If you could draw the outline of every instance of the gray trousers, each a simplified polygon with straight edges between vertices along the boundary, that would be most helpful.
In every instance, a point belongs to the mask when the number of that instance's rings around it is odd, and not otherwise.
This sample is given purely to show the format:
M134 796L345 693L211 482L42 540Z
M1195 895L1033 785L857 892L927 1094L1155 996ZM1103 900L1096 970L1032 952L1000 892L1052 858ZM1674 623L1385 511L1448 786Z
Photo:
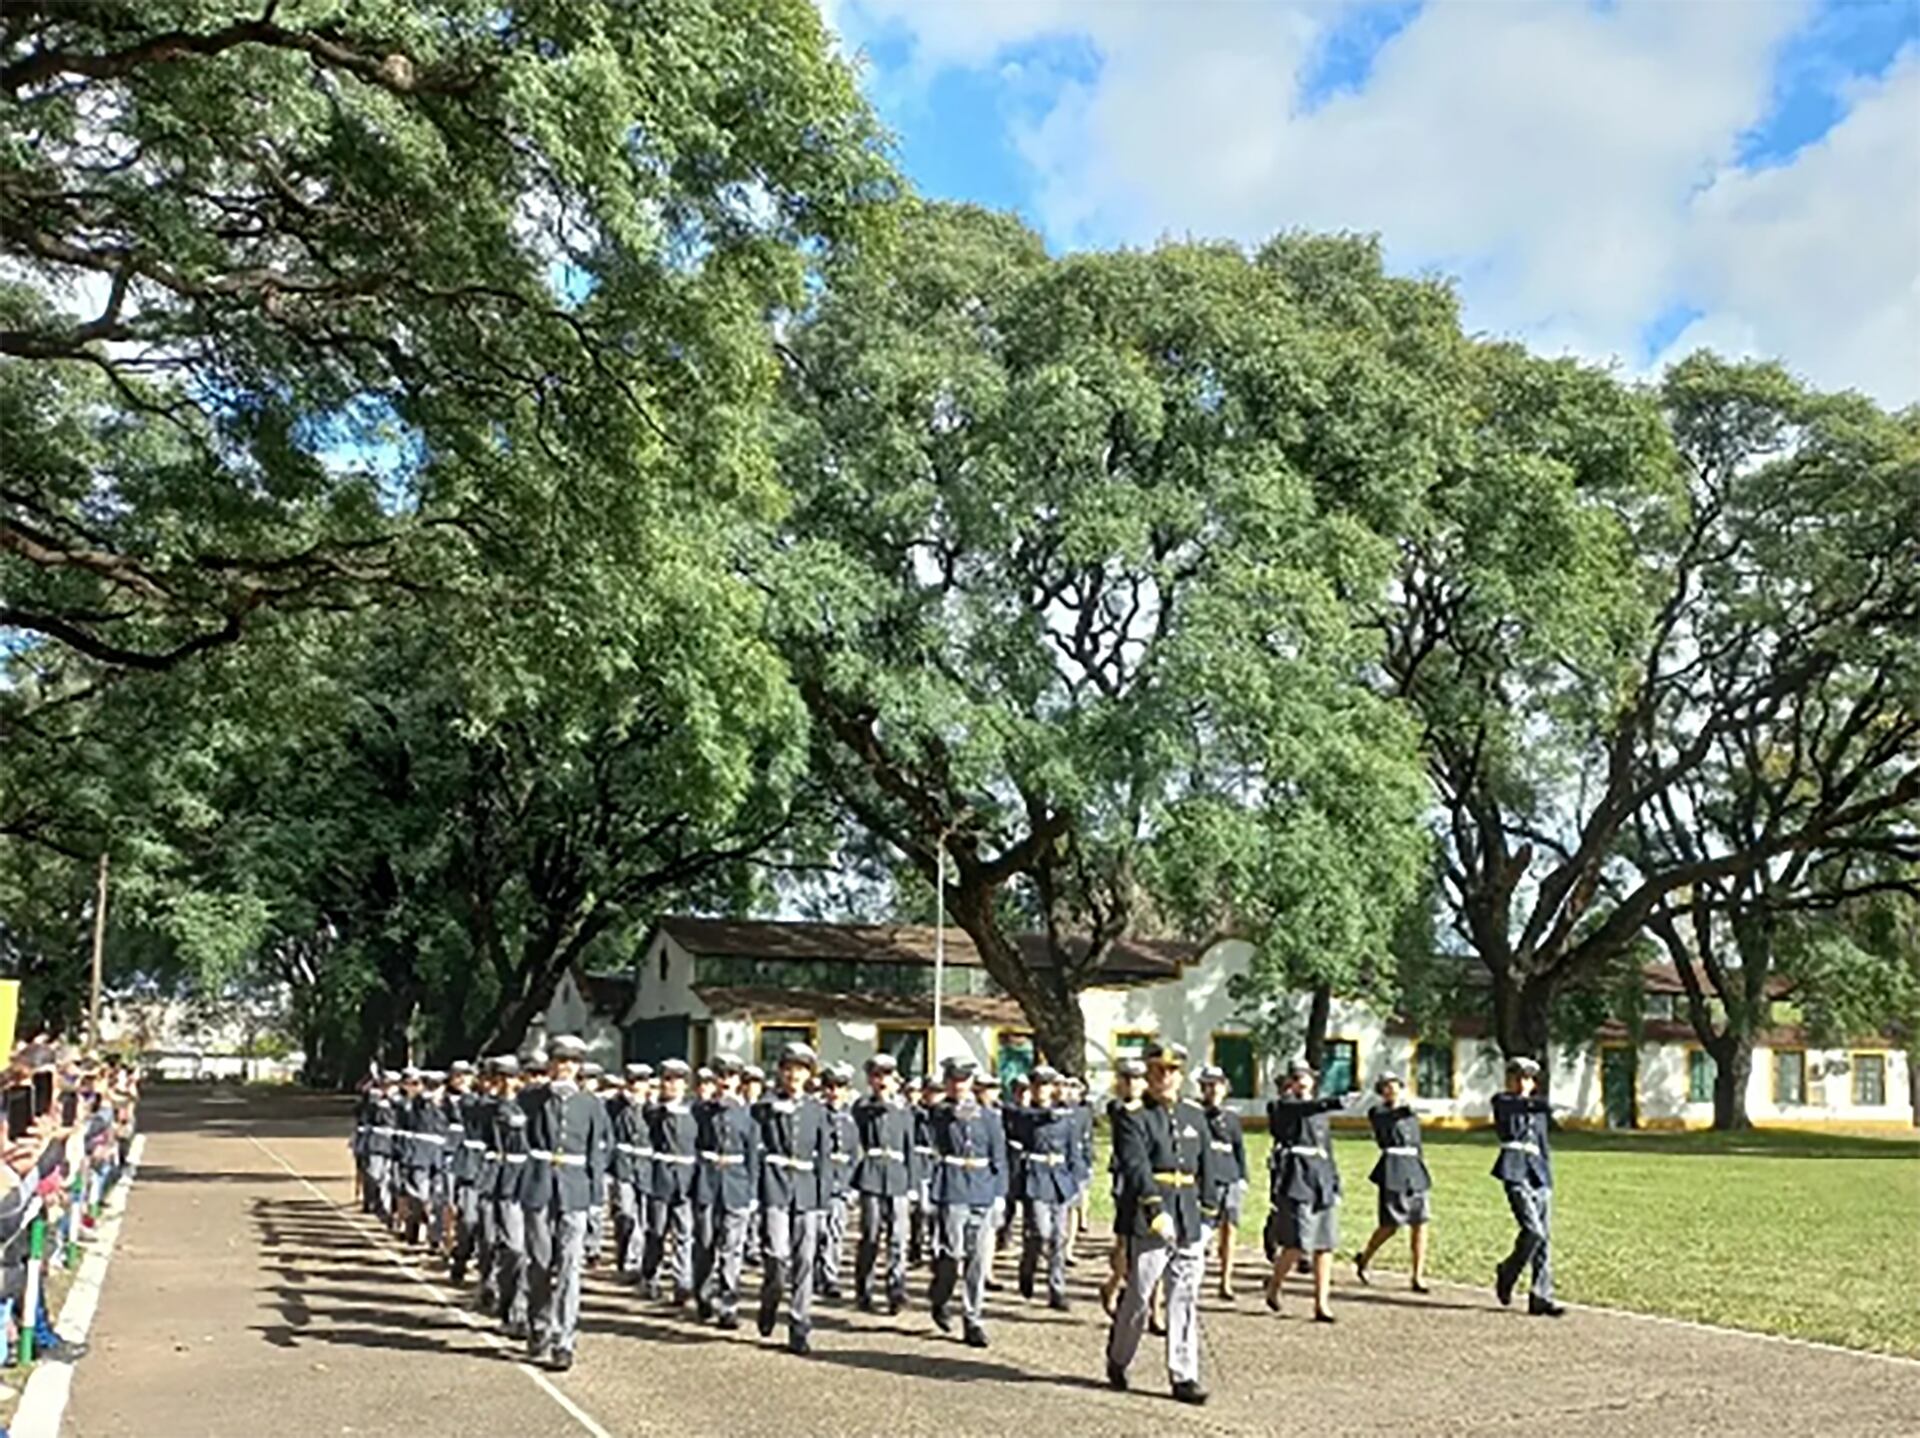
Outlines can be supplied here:
M673 1237L674 1251L671 1275L677 1297L687 1297L693 1293L693 1206L690 1198L656 1199L650 1207L646 1249L642 1265L642 1282L649 1286L657 1284L669 1233Z
M537 1353L545 1349L568 1353L573 1352L580 1311L581 1282L588 1214L585 1210L569 1212L553 1208L525 1209L531 1333L528 1342L530 1352Z
M729 1210L711 1205L695 1214L696 1288L701 1305L724 1318L731 1318L736 1314L740 1297L746 1240L752 1217L750 1210Z
M646 1241L646 1232L641 1205L635 1184L629 1179L614 1184L613 1195L615 1255L616 1268L622 1273L637 1273L641 1271Z
M907 1279L907 1259L910 1224L910 1198L905 1194L894 1197L862 1194L860 1198L861 1209L860 1232L856 1253L855 1283L858 1296L863 1301L871 1301L874 1293L874 1272L883 1236L886 1244L885 1288L889 1296L904 1296Z
M778 1307L784 1288L789 1296L788 1317L790 1331L805 1334L810 1328L816 1250L821 1228L821 1213L782 1208L762 1209L761 1269L762 1285L759 1306L762 1325L770 1322Z
M1524 1269L1531 1267L1530 1293L1533 1298L1549 1302L1553 1294L1550 1249L1552 1188L1537 1188L1524 1184L1506 1184L1505 1188L1510 1208L1518 1225L1518 1230L1512 1251L1501 1266L1516 1276Z
M529 1286L526 1212L516 1200L495 1200L492 1204L494 1212L495 1236L494 1291L497 1296L498 1312L511 1329L525 1328L529 1319Z
M1198 1298L1205 1262L1205 1237L1186 1245L1169 1244L1155 1236L1128 1239L1129 1278L1110 1330L1107 1352L1108 1363L1125 1371L1133 1362L1147 1324L1152 1295L1164 1277L1166 1284L1167 1360L1170 1382L1198 1382L1200 1374L1200 1340Z
M479 1305L485 1312L497 1312L499 1300L497 1257L499 1246L498 1203L490 1195L482 1196L476 1192L477 1209L476 1242L473 1260L479 1275Z
M821 1215L821 1228L816 1261L816 1287L830 1295L840 1290L849 1206L849 1196L841 1195L830 1199Z
M1049 1299L1064 1302L1066 1277L1066 1217L1069 1205L1061 1200L1025 1199L1022 1249L1019 1270L1020 1291L1029 1296L1034 1288L1040 1260L1044 1254L1047 1266L1047 1286Z
M452 1258L452 1267L463 1276L478 1247L481 1205L476 1188L470 1182L462 1181L454 1185L452 1196L456 1224Z
M605 1195L601 1195L594 1201L586 1212L587 1216L585 1243L585 1254L588 1260L597 1261L602 1250L605 1227L607 1203Z
M964 1317L969 1325L980 1325L994 1236L994 1210L993 1206L940 1205L933 1208L934 1272L928 1299L935 1310L944 1309L959 1286Z

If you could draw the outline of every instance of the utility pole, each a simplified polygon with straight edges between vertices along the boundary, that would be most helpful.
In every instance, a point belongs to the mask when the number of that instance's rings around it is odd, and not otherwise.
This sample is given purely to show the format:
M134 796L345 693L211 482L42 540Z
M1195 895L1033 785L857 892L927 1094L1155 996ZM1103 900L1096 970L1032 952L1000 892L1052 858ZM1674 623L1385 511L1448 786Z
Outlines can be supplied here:
M98 862L93 927L88 1022L90 1047L97 1050L101 1044L100 1010L103 956L108 896L109 862L107 853L103 850Z
M945 929L944 903L945 829L937 836L936 857L936 919L934 969L933 1024L928 1043L927 1069L930 1075L938 1073L938 1050L942 1019L945 955L944 933Z

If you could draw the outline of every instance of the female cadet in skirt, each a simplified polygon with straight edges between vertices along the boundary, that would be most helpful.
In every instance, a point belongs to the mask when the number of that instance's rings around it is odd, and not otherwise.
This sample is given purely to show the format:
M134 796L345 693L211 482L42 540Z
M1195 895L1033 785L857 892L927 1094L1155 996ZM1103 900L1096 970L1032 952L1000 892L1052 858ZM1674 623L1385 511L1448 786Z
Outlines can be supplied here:
M1419 1294L1430 1292L1424 1280L1427 1246L1431 1177L1424 1162L1419 1119L1414 1107L1403 1102L1401 1076L1389 1073L1376 1080L1375 1091L1380 1101L1369 1112L1369 1119L1380 1155L1369 1177L1378 1189L1376 1228L1354 1260L1361 1283L1369 1283L1369 1265L1380 1248L1401 1228L1408 1229L1411 1248L1411 1289Z
M1274 1264L1265 1286L1266 1306L1278 1313L1283 1279L1303 1254L1311 1254L1316 1322L1334 1323L1329 1304L1332 1252L1338 1245L1337 1207L1341 1189L1333 1154L1328 1113L1344 1106L1343 1097L1314 1097L1316 1073L1304 1060L1294 1060L1281 1079L1281 1094L1267 1106L1272 1142L1270 1161L1270 1213L1265 1245Z

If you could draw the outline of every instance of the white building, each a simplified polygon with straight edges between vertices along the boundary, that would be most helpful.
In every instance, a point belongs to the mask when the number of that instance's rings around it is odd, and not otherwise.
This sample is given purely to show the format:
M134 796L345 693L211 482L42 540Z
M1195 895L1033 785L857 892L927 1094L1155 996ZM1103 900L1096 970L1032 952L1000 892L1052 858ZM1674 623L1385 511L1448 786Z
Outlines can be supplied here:
M1034 1062L1034 1040L1017 1005L997 990L964 933L948 930L938 1048L933 1043L934 932L930 927L671 918L654 927L630 976L566 975L547 1014L545 1032L580 1032L602 1064L681 1055L697 1063L728 1051L768 1065L790 1040L806 1040L827 1060L859 1064L878 1048L894 1052L908 1072L924 1072L930 1055L964 1054L1010 1077ZM1228 989L1253 952L1243 940L1223 940L1206 947L1137 939L1118 946L1082 998L1092 1079L1104 1087L1115 1059L1157 1037L1175 1040L1229 1072L1241 1111L1259 1117L1274 1064L1257 1054ZM1570 1122L1623 1127L1705 1127L1712 1122L1712 1064L1683 1020L1678 976L1656 966L1646 974L1646 1009L1635 1041L1623 1025L1608 1024L1593 1046L1552 1052L1552 1091L1574 1109ZM1485 1123L1501 1076L1501 1055L1480 1021L1457 1020L1447 1039L1417 1038L1404 1023L1359 1003L1334 1002L1322 1091L1365 1089L1383 1071L1401 1072L1438 1122ZM1884 1041L1828 1050L1811 1047L1796 1027L1770 1029L1755 1056L1747 1110L1756 1123L1907 1126L1912 1115L1906 1055ZM1022 941L1036 957L1045 949L1036 935Z

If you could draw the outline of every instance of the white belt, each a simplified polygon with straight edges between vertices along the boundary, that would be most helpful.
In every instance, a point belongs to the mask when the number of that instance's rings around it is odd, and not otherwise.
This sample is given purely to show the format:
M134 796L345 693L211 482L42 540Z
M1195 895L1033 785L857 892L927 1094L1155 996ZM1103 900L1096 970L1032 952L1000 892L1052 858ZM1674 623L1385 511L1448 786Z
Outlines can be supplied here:
M810 1160L803 1160L779 1154L767 1154L764 1161L775 1167L797 1171L812 1172L815 1164Z
M1059 1166L1064 1164L1068 1161L1067 1156L1054 1153L1035 1153L1026 1155L1026 1162L1048 1166Z
M1234 1152L1232 1143L1215 1140L1210 1142L1210 1146L1213 1151L1225 1153L1230 1153Z
M525 1153L514 1153L502 1155L503 1160L509 1164L524 1164L527 1160L529 1155Z
M690 1155L670 1154L655 1152L653 1156L655 1161L678 1166L693 1166L697 1161L697 1155Z
M1382 1149L1383 1154L1390 1156L1409 1157L1419 1157L1421 1152L1418 1147L1410 1146L1389 1146Z
M404 1135L411 1140L436 1145L444 1145L447 1141L446 1136L434 1134L417 1132L408 1132Z
M987 1157L974 1157L954 1155L942 1155L942 1162L949 1166L970 1169L977 1169L989 1167L990 1161Z
M485 1146L484 1141L473 1139L463 1139L461 1142L463 1148L477 1151L484 1150Z
M863 1150L863 1157L870 1159L882 1159L904 1162L904 1157L897 1151L885 1148L871 1148Z
M458 1123L451 1123L449 1127L450 1132L464 1134L466 1125Z
M1326 1157L1326 1151L1319 1147L1297 1146L1287 1146L1282 1150L1286 1154L1304 1157Z
M1499 1146L1504 1150L1537 1155L1540 1151L1535 1143L1528 1141L1503 1141Z
M585 1166L587 1156L540 1150L529 1150L528 1156L558 1166Z
M723 1167L737 1166L743 1164L746 1160L746 1155L730 1154L723 1153L716 1151L703 1151L698 1155L701 1159Z
M652 1150L632 1144L618 1143L614 1146L620 1152L635 1156L653 1157Z

